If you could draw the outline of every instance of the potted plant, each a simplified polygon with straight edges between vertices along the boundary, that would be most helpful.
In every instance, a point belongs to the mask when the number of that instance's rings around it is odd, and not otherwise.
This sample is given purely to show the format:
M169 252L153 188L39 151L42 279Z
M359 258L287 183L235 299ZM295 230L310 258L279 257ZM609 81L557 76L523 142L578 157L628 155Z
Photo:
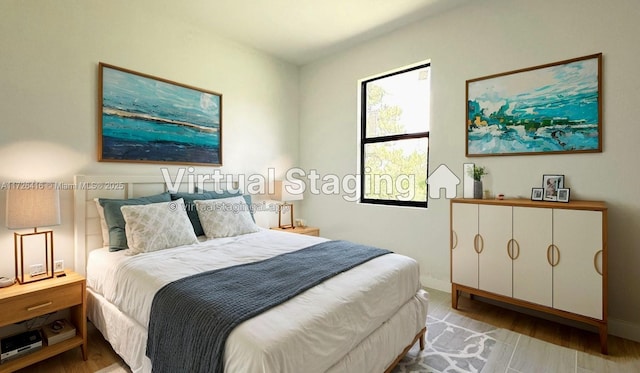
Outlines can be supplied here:
M474 199L482 199L483 194L483 190L482 177L488 174L486 167L482 166L476 166L474 165L473 169L469 169L469 174L474 180Z

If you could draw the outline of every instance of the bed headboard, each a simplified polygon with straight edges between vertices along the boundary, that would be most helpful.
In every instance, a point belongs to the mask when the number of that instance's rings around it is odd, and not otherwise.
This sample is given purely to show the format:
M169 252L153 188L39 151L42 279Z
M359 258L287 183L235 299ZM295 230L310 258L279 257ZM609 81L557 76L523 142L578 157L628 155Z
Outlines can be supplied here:
M89 252L94 249L101 248L103 243L100 222L94 198L133 198L166 192L168 187L162 175L152 176L120 175L75 175L74 180L75 185L74 194L74 247L75 271L84 275L86 274L86 261ZM229 189L227 190L237 189L237 182L229 182L217 183L209 182L204 184L205 190ZM192 192L193 185L183 181L177 191L184 192Z

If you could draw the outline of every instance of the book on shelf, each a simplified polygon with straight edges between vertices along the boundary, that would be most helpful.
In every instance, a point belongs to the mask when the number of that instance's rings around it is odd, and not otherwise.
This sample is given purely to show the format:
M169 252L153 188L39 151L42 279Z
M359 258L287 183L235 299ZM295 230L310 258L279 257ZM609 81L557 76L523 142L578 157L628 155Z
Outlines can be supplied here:
M42 332L44 339L48 345L52 345L74 337L76 334L76 330L75 326L65 319L55 320L53 323L47 325L42 328Z

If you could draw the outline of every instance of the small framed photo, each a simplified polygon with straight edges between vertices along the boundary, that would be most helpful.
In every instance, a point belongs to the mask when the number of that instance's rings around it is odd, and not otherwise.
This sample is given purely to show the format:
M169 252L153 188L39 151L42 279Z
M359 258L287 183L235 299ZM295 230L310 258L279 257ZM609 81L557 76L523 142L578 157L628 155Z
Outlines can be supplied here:
M542 188L532 188L531 199L531 200L538 201L542 201L543 199L544 189Z
M558 189L564 188L564 175L543 175L543 182L542 187L544 190L544 195L543 199L546 201L557 201L557 195Z
M570 189L568 188L559 188L557 192L557 201L559 202L563 202L568 203L570 199Z

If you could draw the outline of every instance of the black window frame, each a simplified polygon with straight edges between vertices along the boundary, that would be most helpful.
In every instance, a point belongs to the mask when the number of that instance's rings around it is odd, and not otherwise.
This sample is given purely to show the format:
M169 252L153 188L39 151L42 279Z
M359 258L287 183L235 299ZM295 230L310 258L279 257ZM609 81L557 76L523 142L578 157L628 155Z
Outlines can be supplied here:
M429 157L430 144L429 131L406 134L380 136L367 138L366 134L367 124L367 84L374 81L420 69L426 68L430 68L430 62L424 62L404 68L392 72L386 73L360 81L360 155L360 203L395 206L427 208L429 199L428 190L428 185L426 192L425 201L407 201L384 199L365 198L365 179L366 175L365 170L365 147L369 144L411 139L423 138L427 138L427 168L426 173L428 176L430 155Z

